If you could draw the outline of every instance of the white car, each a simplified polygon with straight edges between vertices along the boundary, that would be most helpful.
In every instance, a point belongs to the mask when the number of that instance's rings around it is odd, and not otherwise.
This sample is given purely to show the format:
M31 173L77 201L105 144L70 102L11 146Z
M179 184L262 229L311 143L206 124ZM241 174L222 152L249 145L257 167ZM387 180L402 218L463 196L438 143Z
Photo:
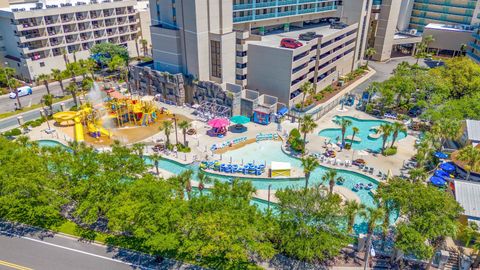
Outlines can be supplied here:
M29 86L26 86L18 88L14 91L9 94L10 99L15 99L17 96L17 92L19 97L30 95L32 94L32 88Z

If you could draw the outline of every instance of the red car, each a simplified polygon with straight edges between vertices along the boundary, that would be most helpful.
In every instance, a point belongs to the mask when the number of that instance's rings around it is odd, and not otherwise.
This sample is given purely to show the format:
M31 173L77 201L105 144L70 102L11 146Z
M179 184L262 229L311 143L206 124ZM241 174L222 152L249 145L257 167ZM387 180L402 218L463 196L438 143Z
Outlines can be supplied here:
M280 46L283 47L291 49L295 49L300 47L304 45L300 42L292 38L283 38L281 41Z

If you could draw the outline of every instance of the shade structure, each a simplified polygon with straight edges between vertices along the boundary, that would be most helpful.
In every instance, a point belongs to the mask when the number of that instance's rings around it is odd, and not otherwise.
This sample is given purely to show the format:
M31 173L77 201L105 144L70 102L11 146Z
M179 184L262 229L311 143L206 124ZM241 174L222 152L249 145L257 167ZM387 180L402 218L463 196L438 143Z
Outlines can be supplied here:
M236 115L230 118L230 122L231 122L238 125L242 125L246 124L250 122L250 118L247 117L242 115Z
M208 120L208 125L214 128L220 128L227 127L230 123L230 121L226 118L216 118L209 121Z
M447 159L448 157L448 155L442 152L435 152L434 156L435 154L435 158L436 157L440 159Z
M434 174L434 176L440 177L443 178L445 177L450 178L450 175L446 172L442 170L436 170Z
M445 186L446 182L443 178L436 176L432 176L430 179L430 181L433 185L438 186L440 187Z
M455 171L456 167L451 163L442 163L439 167L443 170L447 172L448 173L453 173Z
M287 107L284 107L280 108L277 112L277 113L279 116L283 116L288 112L288 108Z

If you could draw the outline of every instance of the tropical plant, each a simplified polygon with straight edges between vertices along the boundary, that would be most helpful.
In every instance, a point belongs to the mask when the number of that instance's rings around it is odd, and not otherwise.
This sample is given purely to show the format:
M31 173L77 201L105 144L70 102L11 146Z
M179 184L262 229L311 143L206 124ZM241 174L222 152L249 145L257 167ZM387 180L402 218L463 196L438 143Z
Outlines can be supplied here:
M407 130L404 124L399 122L394 122L391 126L392 137L392 141L391 146L393 148L395 143L397 139L399 134L402 133L406 133L407 131Z
M78 87L76 83L75 82L71 82L66 88L66 89L72 96L75 105L77 108L79 104L78 102L77 95Z
M125 68L126 63L122 57L117 55L116 55L112 57L112 58L108 63L108 67L110 72L120 71L124 66Z
M211 177L202 170L199 170L197 176L199 182L198 185L198 189L200 193L200 197L201 196L203 195L203 191L205 188L205 184L208 184L212 182L213 180Z
M184 120L180 122L178 126L179 126L179 127L182 131L183 136L184 146L187 146L186 135L187 135L187 131L191 126L191 125L188 121Z
M45 94L44 96L43 94L42 100L43 104L48 107L49 107L51 113L53 113L53 95L49 94Z
M365 253L364 258L365 268L368 262L368 256L369 258L371 244L374 231L379 221L380 221L384 218L385 214L383 209L379 208L368 207L363 211L361 212L361 216L365 218L367 221L367 237L365 245Z
M142 47L144 56L146 57L148 54L148 41L146 39L142 39L141 38L140 43Z
M141 143L134 143L132 146L132 151L136 154L142 159L143 159L144 152L145 146L145 144Z
M169 137L171 133L173 126L173 125L172 121L168 120L164 121L163 120L162 124L159 129L161 130L159 131L163 131L166 137L166 142L167 148L170 144L170 137Z
M365 50L365 55L367 59L366 65L368 68L369 62L376 53L377 53L375 49L371 47Z
M49 86L50 75L46 74L40 74L37 79L37 83L43 83L47 91L47 94L50 95L50 91Z
M150 159L151 159L156 170L156 174L159 175L159 162L160 162L162 158L160 154L156 153L155 153L151 155L150 154Z
M308 157L304 157L301 159L301 163L305 177L305 190L309 189L308 188L309 182L309 179L312 171L313 172L319 165L319 164L316 158L312 156L306 156Z
M306 138L307 134L313 132L318 125L313 119L314 118L310 115L306 115L302 118L300 126L300 130L303 134L303 141L305 145L307 143Z
M376 130L376 134L381 134L382 138L382 153L385 153L386 145L388 139L392 132L392 128L391 124L387 123L383 124L381 124Z
M52 69L51 72L52 79L58 82L59 82L60 87L62 92L62 95L65 95L65 91L63 83L63 81L66 77L65 78L65 73L58 69Z
M358 214L365 209L365 205L359 203L355 200L347 200L344 206L344 210L347 220L347 233L351 234L353 231L353 227L355 223L355 219L357 215Z
M360 132L359 128L357 127L352 127L353 135L352 133L351 142L352 146L355 141L355 135L359 134Z
M428 175L428 174L423 167L418 167L420 168L415 168L410 170L409 173L409 180L415 183L418 182L423 182L427 179Z
M345 145L345 135L347 127L351 126L352 125L352 121L348 119L342 117L339 123L341 128L342 140L342 145Z
M329 194L332 194L335 184L336 181L343 181L343 178L341 177L337 177L338 173L337 174L337 170L333 169L329 169L322 177L322 181L325 182L323 183L328 182L329 188Z
M472 171L479 171L480 169L480 150L472 145L469 145L459 150L457 157L458 160L463 161L467 164L463 167L467 170L467 175L466 180L469 180L471 172Z

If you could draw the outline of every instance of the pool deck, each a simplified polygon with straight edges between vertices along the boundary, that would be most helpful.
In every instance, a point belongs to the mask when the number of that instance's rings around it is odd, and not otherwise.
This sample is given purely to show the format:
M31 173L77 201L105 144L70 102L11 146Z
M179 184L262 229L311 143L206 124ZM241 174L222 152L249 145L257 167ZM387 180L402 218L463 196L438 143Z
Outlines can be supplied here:
M303 169L292 167L291 171L291 175L287 177L275 177L273 178L269 176L269 166L267 166L263 174L262 175L258 175L238 173L229 173L221 172L209 169L203 170L206 172L210 174L229 177L236 178L236 177L241 178L255 179L262 180L274 180L279 179L277 180L288 179L295 179L293 180L304 178L304 174L302 170Z
M349 201L354 200L359 203L361 203L361 200L358 195L354 192L345 187L336 185L333 189L333 192L339 195L343 198L344 201ZM255 193L254 197L261 200L266 201L268 201L268 190L257 190ZM277 197L275 196L276 190L270 190L270 201L274 203L278 203L279 201Z

